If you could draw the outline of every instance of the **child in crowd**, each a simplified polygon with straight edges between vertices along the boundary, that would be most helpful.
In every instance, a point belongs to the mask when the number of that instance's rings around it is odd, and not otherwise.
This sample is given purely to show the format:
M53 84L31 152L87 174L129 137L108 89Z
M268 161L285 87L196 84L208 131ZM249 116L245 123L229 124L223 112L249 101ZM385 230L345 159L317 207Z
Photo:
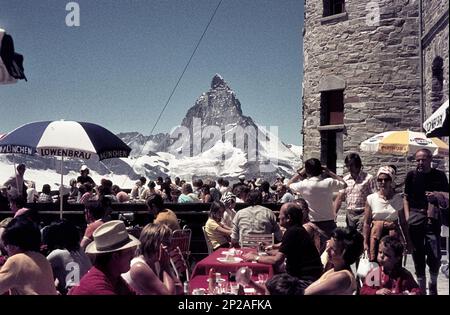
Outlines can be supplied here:
M386 236L381 239L378 255L378 262L380 267L373 270L365 280L363 286L360 291L360 295L416 295L420 294L420 288L409 271L402 267L402 259L404 251L404 247L400 240L396 237L390 236Z
M39 196L38 201L40 203L49 203L53 202L51 195L51 188L49 184L44 184L42 188L42 191Z

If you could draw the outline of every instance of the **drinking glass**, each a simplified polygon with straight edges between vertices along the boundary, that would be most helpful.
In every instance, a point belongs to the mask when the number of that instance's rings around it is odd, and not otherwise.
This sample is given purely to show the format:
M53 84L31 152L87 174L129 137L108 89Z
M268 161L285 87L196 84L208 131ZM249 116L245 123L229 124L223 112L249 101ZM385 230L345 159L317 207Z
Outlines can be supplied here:
M235 282L231 282L233 283L230 283L230 290L231 294L236 295L238 294L239 288L239 284Z
M258 273L258 280L261 284L265 284L267 282L268 278L268 274L264 273L260 273L259 275Z
M250 283L250 282L252 275L252 270L248 267L242 267L238 269L236 273L236 281L237 283L242 285L245 286Z

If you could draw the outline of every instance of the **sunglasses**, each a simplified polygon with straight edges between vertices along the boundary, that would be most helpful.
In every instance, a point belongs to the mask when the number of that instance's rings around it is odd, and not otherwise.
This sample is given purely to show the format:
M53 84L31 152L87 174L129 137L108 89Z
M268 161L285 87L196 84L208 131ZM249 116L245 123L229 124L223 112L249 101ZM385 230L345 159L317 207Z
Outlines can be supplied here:
M387 182L392 180L388 178L387 178L379 178L378 177L377 182Z

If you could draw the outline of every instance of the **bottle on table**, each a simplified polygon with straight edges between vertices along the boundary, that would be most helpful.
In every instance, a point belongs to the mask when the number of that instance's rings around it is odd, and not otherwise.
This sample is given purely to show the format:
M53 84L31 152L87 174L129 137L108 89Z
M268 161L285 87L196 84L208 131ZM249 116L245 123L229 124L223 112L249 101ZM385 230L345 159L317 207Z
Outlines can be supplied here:
M209 294L215 294L217 285L216 272L214 268L210 268L208 278L208 288Z
M183 284L183 291L184 295L190 295L189 286L189 281L186 280Z

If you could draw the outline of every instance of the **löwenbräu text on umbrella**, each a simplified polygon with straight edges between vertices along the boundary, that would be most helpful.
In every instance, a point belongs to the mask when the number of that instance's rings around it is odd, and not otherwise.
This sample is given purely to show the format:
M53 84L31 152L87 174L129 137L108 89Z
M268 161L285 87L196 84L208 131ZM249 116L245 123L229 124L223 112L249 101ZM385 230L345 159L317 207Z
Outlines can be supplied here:
M42 156L60 156L74 158L78 158L87 160L91 158L92 154L88 152L78 150L68 149L46 148L40 148L38 153ZM124 150L112 150L108 151L105 151L98 154L100 160L111 158L115 158L126 157L128 156L128 152Z
M15 153L32 155L33 154L33 150L31 147L14 145L3 145L5 146L0 146L0 153Z
M40 148L38 153L42 156L60 156L74 158L86 159L86 160L91 158L91 153L86 152L77 150L67 149L46 148Z

